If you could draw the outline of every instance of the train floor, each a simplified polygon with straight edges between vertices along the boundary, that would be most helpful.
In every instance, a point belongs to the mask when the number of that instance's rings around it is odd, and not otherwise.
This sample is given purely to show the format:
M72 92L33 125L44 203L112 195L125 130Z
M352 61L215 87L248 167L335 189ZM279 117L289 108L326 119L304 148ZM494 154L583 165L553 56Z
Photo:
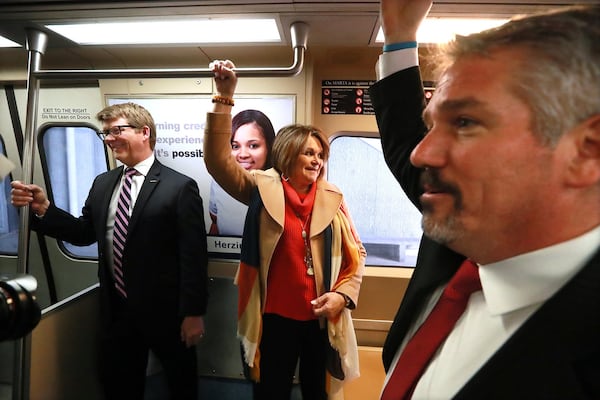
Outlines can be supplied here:
M250 383L244 380L206 377L199 377L199 400L252 400L252 388ZM168 398L167 393L165 377L161 372L147 377L146 391L144 400L163 400ZM290 400L302 400L299 388L296 384L292 392L292 396Z
M243 380L218 378L211 378L199 377L199 400L252 400L252 391L250 383ZM146 390L144 400L163 400L168 399L165 378L161 373L147 377ZM0 400L9 400L13 398L10 385L0 385ZM290 400L302 400L299 387L295 386L292 392L292 396Z

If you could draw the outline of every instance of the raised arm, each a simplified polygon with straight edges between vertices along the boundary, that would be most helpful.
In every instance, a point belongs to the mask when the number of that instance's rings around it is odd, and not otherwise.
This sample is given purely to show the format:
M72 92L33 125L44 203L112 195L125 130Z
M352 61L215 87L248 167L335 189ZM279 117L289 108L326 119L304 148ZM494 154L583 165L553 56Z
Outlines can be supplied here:
M420 190L419 181L420 171L410 164L410 154L421 139L426 129L421 116L425 103L421 78L417 63L417 48L410 48L386 52L380 58L379 63L386 63L384 70L394 72L375 83L370 89L381 139L384 157L389 168L415 206L420 207L419 198ZM381 0L381 17L386 46L415 41L417 29L430 10L432 2L427 0ZM416 60L411 64L410 59ZM396 70L395 65L399 66Z
M237 82L237 77L234 70L235 66L230 60L215 60L208 66L214 71L214 81L216 89L216 94L213 98L213 111L207 114L204 142L204 160L208 172L223 189L233 197L243 203L248 204L251 192L254 185L254 177L242 167L231 154L232 117L231 112L235 102L234 95Z

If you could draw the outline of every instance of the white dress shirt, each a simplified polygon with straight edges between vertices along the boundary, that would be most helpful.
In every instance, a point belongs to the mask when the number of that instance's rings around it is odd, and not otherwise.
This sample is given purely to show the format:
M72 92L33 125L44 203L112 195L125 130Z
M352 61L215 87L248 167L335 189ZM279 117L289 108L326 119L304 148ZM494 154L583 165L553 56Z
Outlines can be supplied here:
M111 270L112 272L113 264L113 237L114 221L117 205L118 196L123 185L125 174L122 174L121 181L116 187L111 198L106 224L106 252ZM131 197L131 204L129 212L129 216L131 216L132 211L144 181L155 159L154 153L150 157L133 166L137 172L132 178Z

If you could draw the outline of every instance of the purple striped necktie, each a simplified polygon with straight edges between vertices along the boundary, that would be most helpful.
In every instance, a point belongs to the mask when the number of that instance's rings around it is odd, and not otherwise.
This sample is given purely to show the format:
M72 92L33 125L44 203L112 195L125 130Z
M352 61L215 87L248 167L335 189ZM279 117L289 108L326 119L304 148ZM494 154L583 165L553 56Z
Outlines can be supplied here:
M131 207L131 189L133 176L138 172L133 168L126 168L124 173L125 177L119 196L115 215L113 235L113 254L114 268L115 286L120 295L126 298L127 296L124 279L122 259L127 235L128 224L130 218L129 211Z

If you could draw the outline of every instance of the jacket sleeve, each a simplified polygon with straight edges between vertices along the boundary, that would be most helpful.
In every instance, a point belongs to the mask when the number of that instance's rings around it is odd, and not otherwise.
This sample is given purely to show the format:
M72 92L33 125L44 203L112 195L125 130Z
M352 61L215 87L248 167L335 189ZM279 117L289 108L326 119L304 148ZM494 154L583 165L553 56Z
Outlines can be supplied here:
M178 241L178 257L180 265L180 316L197 315L204 315L207 309L208 295L208 261L206 232L204 224L203 205L196 182L190 179L182 186L177 202L179 212L177 217Z
M208 172L221 187L234 198L247 205L249 202L252 190L255 185L254 177L240 165L231 154L231 145L230 141L232 127L230 114L208 112L207 117L203 145L204 159Z
M76 217L65 211L57 207L51 202L48 209L43 217L32 216L31 223L32 229L42 234L61 240L68 242L77 246L84 246L92 244L97 241L96 231L92 217L93 211L92 201L95 188L95 182L84 204L81 216Z
M406 193L408 197L418 209L422 209L419 202L420 189L419 184L420 170L410 164L410 154L420 141L427 130L422 119L422 112L425 106L424 93L420 73L417 66L400 71L375 83L369 90L372 100L381 139L384 157L389 168Z

